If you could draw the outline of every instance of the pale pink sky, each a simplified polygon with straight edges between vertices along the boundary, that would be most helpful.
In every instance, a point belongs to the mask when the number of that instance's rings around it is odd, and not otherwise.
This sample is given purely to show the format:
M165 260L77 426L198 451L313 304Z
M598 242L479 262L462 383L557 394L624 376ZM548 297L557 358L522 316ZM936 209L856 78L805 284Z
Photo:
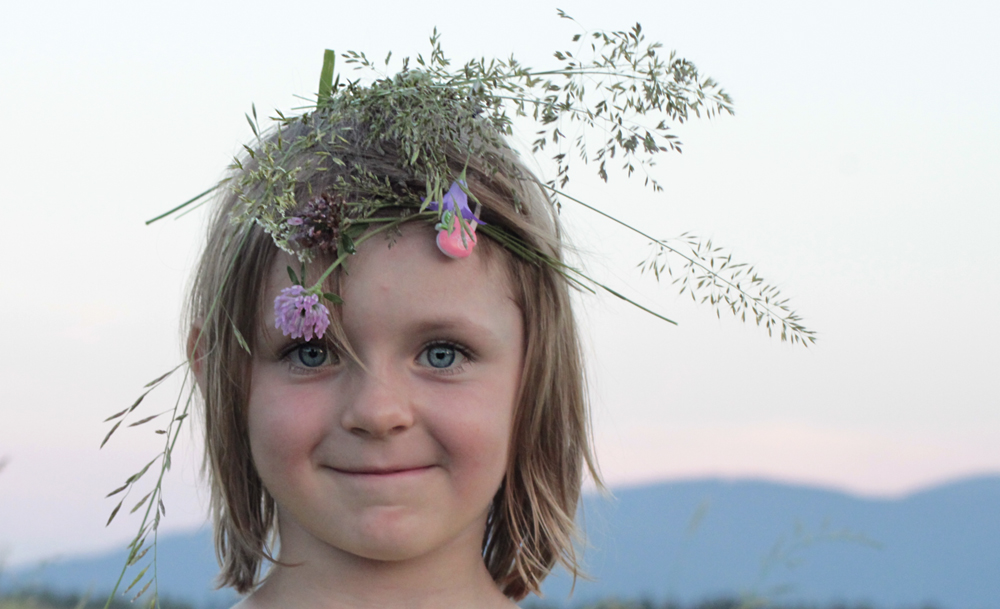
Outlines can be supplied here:
M623 29L640 20L647 35L695 61L734 96L738 116L680 127L685 154L661 161L657 173L670 192L659 196L614 176L609 186L581 177L570 184L588 200L667 237L689 230L716 238L782 286L821 338L813 349L793 348L684 300L632 272L647 250L576 208L564 214L585 268L682 322L675 329L608 299L580 298L590 360L597 444L607 478L613 484L713 475L775 479L828 486L871 495L895 495L955 477L1000 471L1000 390L996 384L1000 250L1000 119L997 114L1000 10L993 2L682 3L658 2L578 2L570 11L584 26ZM103 530L112 503L102 498L157 451L150 433L124 433L99 453L104 417L132 402L144 384L180 360L178 313L203 218L198 214L146 228L142 222L211 185L249 134L243 112L300 105L291 95L314 91L323 48L365 50L372 58L426 52L426 37L437 24L454 59L515 53L539 67L578 30L555 17L554 3L445 3L433 12L419 3L344 3L292 1L278 9L272 2L22 3L6 8L0 29L0 112L6 121L0 164L0 201L6 233L0 243L0 313L6 321L0 365L0 457L10 459L0 478L0 553L13 563L118 544L135 528L130 520ZM193 526L204 520L195 444L188 441L167 493L167 529ZM167 408L173 396L166 391L143 408Z

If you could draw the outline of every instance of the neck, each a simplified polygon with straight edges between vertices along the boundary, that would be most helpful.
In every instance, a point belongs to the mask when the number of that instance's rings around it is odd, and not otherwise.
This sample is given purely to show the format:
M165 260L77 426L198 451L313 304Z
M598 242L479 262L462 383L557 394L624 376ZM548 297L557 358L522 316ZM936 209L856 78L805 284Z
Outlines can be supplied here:
M240 605L240 609L256 609L305 607L320 609L484 609L514 608L514 604L500 592L486 568L480 552L481 536L472 531L444 546L416 557L397 560L376 560L357 556L319 542L307 532L291 523L283 523L281 534L280 564L273 565L261 586Z

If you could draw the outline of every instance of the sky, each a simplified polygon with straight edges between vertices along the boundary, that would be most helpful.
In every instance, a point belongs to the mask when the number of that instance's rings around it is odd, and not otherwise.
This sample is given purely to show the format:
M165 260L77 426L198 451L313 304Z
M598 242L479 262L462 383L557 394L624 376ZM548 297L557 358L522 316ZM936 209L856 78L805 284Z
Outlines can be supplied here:
M160 439L145 428L127 429L97 450L109 426L101 420L135 401L144 384L181 361L180 312L205 217L199 212L146 227L143 222L211 186L251 134L243 113L293 109L315 90L324 48L365 51L372 58L422 54L435 25L452 60L515 55L525 64L545 68L581 29L618 29L641 22L646 36L690 59L733 95L737 115L677 126L685 151L662 159L653 170L667 192L655 193L614 174L606 185L582 170L569 185L574 194L663 238L691 231L727 248L781 288L820 339L808 349L783 343L757 328L700 306L635 271L649 247L578 207L565 206L562 214L581 268L680 323L671 327L613 298L580 295L577 305L585 337L597 453L607 482L615 486L707 476L766 479L831 488L873 497L892 497L960 477L1000 473L1000 389L997 384L1000 286L1000 153L998 4L986 2L643 2L506 3L318 2L174 2L10 3L0 24L0 111L5 123L0 158L0 318L5 320L0 354L0 557L8 566L121 544L139 525L127 516L104 528L114 502L103 497L158 452ZM197 433L186 431L166 481L164 531L197 527L206 518ZM142 407L149 415L173 406L177 384L151 395ZM579 23L557 19L558 5Z

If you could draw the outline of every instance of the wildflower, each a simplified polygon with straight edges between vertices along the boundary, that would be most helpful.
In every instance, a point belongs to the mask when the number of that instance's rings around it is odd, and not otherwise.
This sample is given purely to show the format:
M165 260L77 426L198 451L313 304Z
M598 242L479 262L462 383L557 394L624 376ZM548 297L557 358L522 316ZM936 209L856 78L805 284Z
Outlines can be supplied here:
M444 195L440 204L436 201L429 202L428 209L432 211L437 211L443 207L443 214L449 212L455 215L460 213L463 220L468 221L474 221L480 224L484 224L473 212L470 208L468 202L468 196L463 187L468 187L464 180L453 181L447 193Z
M450 231L446 228L438 225L438 231L436 239L436 243L441 252L451 258L465 258L469 256L477 242L475 231L476 225L473 221L468 227Z
M438 231L436 242L439 248L443 253L451 258L464 258L470 255L477 241L475 233L476 224L483 223L470 208L468 202L468 196L463 188L466 184L463 180L453 181L449 190L442 198L441 204L433 200L427 207L433 211L442 210L441 221L435 227Z
M289 230L289 241L295 242L297 246L306 249L315 248L324 253L335 253L338 248L338 242L348 216L347 206L342 196L329 193L321 193L304 202L296 215L286 218L286 224L294 229Z
M330 322L330 312L321 302L318 294L312 293L299 284L283 289L274 301L275 321L275 327L282 330L283 334L294 339L301 338L307 341L324 336Z

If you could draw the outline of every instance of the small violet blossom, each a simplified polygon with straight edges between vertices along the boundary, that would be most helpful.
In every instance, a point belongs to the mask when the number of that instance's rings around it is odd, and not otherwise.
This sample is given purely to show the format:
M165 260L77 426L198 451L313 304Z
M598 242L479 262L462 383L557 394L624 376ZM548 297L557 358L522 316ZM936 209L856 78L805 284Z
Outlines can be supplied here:
M320 301L319 295L310 292L300 285L295 285L283 289L274 301L275 327L293 339L302 338L307 341L324 336L330 322L329 310Z
M460 213L462 218L467 221L474 221L479 224L484 224L473 212L470 208L468 202L468 196L463 187L467 185L463 179L452 183L447 193L444 195L440 204L436 201L431 201L428 205L428 209L432 211L438 211L442 206L445 213L450 212L454 214Z

